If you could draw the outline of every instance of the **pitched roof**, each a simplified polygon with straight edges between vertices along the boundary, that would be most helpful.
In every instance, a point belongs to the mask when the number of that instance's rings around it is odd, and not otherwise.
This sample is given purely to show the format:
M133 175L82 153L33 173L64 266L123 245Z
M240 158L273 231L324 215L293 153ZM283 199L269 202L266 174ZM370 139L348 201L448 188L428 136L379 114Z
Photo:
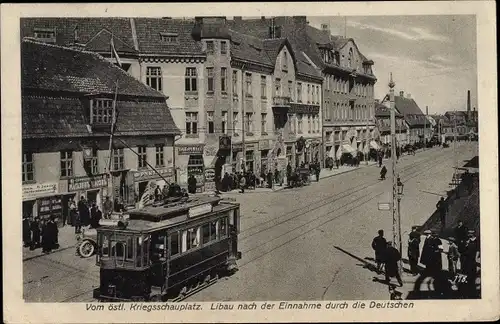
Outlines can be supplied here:
M274 65L271 61L269 57L264 49L264 45L262 40L256 37L238 32L233 30L229 30L231 38L231 47L230 45L231 56L240 59L258 63L274 67Z
M390 108L382 104L378 103L376 103L375 106L375 116L378 117L390 117L390 112L391 114ZM404 116L396 110L395 116L400 118Z
M70 92L86 94L114 94L116 86L115 82L118 81L118 94L139 97L147 97L165 100L166 96L138 81L124 71L96 53L30 41L25 39L22 43L22 79L21 84L23 88Z
M139 49L141 53L154 53L167 54L190 55L204 55L201 42L196 40L192 36L192 31L195 23L194 19L174 19L152 18L134 18ZM160 33L178 34L178 42L174 43L162 42L160 38Z
M83 44L90 42L89 49L100 52L110 52L110 47L109 38L112 33L115 43L115 47L118 52L136 52L134 45L133 35L130 18L21 18L20 23L21 38L28 37L33 37L35 30L39 28L55 30L57 45L67 46L75 42L75 28L78 39L77 42ZM97 39L94 38L99 35Z
M79 98L66 98L31 96L22 96L22 135L24 139L37 138L70 137L84 137L96 135L101 136L106 134L101 131L90 132L86 125L89 124L87 111L88 105ZM173 120L166 103L162 102L136 101L117 101L116 108L117 114L115 135L175 135L180 133Z
M428 123L427 119L413 98L407 98L400 96L395 96L395 105L399 112L404 115L405 121L411 126L423 125Z

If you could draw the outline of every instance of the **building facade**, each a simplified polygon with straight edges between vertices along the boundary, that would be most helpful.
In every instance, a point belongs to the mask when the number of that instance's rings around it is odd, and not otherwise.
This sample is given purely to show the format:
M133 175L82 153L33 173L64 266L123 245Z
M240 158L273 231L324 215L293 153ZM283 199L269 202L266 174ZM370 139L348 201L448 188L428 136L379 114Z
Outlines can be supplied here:
M174 137L181 132L175 125L164 95L146 86L93 52L24 40L22 44L22 114L23 130L22 149L23 213L35 216L55 216L60 219L68 213L68 200L73 197L78 202L81 196L101 207L107 196L121 200L129 206L148 202L153 189L174 181ZM110 141L111 126L115 92L116 96L116 122L114 130L114 141ZM159 172L152 171L151 165ZM113 152L111 160L110 147Z
M431 139L434 132L432 125L413 98L408 93L405 97L404 91L400 91L399 96L395 96L395 106L397 111L402 114L409 129L407 136L407 140L408 144L414 144L418 142L424 142L425 140L429 141Z
M373 62L365 57L359 50L353 39L333 36L326 25L319 29L309 25L305 16L295 16L293 17L283 17L252 19L243 19L236 17L230 23L231 28L263 39L284 37L288 39L297 54L301 52L309 65L321 73L323 80L321 92L322 136L321 156L320 160L322 164L328 156L336 158L344 152L365 151L371 141L376 138L374 114L374 86L376 79L372 70Z
M391 142L391 129L390 108L383 104L376 103L376 113L375 111L376 120L379 136L379 143L385 146L390 146ZM396 111L395 118L396 116L396 142L397 146L403 146L409 143L409 128L402 114Z

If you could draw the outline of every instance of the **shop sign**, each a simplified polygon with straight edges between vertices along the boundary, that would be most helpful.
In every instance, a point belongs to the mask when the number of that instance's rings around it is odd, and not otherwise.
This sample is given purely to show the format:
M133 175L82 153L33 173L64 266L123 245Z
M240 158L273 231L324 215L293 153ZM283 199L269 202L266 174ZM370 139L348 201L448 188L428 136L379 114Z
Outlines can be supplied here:
M215 178L215 169L211 168L207 168L206 170L205 168L205 182L213 182Z
M258 144L258 148L260 151L265 150L269 150L270 148L269 140L260 140Z
M203 154L204 145L192 145L190 146L179 146L178 149L178 154L181 155L201 154Z
M22 196L23 200L33 199L38 197L54 195L59 192L59 187L58 183L41 183L39 184L27 184L22 186L22 191L23 189Z
M289 108L290 113L294 113L299 114L299 113L304 114L319 114L319 105L301 104L296 104L292 103L290 109Z
M153 170L136 171L133 173L134 181L138 182L153 179L157 179L161 178L160 175L165 178L174 176L174 172L173 168L162 168L160 169L156 169L157 173Z
M91 177L84 177L72 178L68 180L68 191L74 191L87 190L95 188L108 187L108 182L107 175L101 174Z

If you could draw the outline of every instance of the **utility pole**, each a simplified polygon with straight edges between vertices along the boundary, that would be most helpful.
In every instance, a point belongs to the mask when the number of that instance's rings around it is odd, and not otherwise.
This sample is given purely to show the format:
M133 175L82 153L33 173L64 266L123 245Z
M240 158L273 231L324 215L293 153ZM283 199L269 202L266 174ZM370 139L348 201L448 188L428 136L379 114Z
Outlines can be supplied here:
M426 132L427 116L428 106L426 106L426 115L424 117L424 151L426 148L427 141L426 136Z
M365 142L365 159L366 165L368 165L369 149L369 144L370 146L369 139L369 127L370 109L370 105L367 105L366 116L366 123Z
M401 230L397 186L396 158L396 126L395 109L395 105L394 90L395 84L392 78L392 72L390 75L390 81L388 85L390 89L390 105L391 127L391 149L392 171L392 202L393 230L393 243L396 248L402 253L401 235ZM400 262L399 271L401 271L402 267L401 260Z
M242 94L241 98L242 106L242 157L243 164L242 169L244 169L246 173L246 148L245 141L246 131L245 127L246 121L245 108L246 92L244 88L244 78L246 77L244 69L245 68L245 64L243 64L241 69L242 73L241 83L242 87Z

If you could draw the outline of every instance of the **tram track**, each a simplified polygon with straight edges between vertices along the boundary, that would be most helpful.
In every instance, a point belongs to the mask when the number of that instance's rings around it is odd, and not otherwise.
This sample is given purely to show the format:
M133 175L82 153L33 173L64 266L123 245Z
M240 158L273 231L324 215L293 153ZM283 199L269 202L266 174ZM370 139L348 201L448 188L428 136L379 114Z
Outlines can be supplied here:
M304 215L306 213L301 213L291 217L286 217L290 215L303 210L309 212L319 209L329 204L333 204L345 198L381 183L382 181L378 180L368 184L364 183L350 188L345 191L324 197L310 203L276 218L265 222L260 223L248 229L241 231L241 233L246 233L251 229L276 221L284 216L285 216L286 218L270 226L239 238L239 242L241 242L256 235L274 228ZM407 181L409 179L404 179L404 172L417 167L421 168L422 164L415 165L413 164L403 168L400 172L403 181ZM427 165L427 162L431 160L431 164L436 162L436 157L431 157L424 160L425 162L424 169ZM442 156L439 161L444 158Z
M246 254L283 237L289 234L294 231L304 227L322 218L326 215L336 214L340 210L343 208L348 207L352 204L359 201L355 196L352 200L343 205L339 207L338 205L332 206L336 209L334 210L329 209L318 216L304 223L298 225L284 233L274 237L270 240L264 243L247 250L241 250L242 254ZM402 179L402 181L407 181L418 176L424 172L428 170L425 166L422 170L418 170L409 174L412 176L405 175L408 177ZM338 216L332 218L326 223L322 223L316 227L310 230L312 230L329 222L339 218L352 210L350 209L346 212L342 213ZM381 192L382 193L377 194L363 203L355 205L354 209L361 206L375 198L385 193ZM329 204L327 203L300 215L298 215L293 219L304 215ZM355 192L358 193L373 186L374 185L368 185ZM239 266L241 267L251 262L250 261L243 264ZM297 237L299 237L304 234L311 232L307 231ZM265 230L273 229L270 227ZM291 218L286 221L292 220ZM281 245L275 248L281 247ZM280 223L284 224L285 222ZM273 251L271 250L269 253Z

